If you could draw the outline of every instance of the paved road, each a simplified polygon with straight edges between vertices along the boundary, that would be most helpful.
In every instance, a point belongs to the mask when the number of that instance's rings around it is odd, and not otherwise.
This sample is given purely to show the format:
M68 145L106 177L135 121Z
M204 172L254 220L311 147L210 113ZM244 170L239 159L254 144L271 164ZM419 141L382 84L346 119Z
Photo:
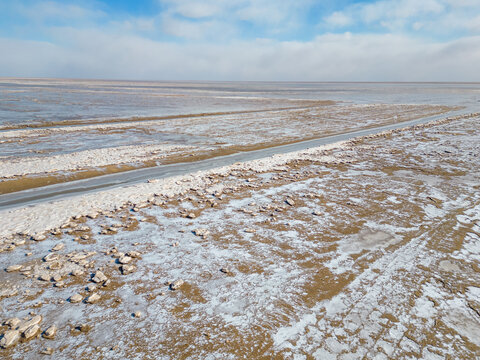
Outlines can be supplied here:
M444 114L436 115L410 121L361 130L285 145L252 151L242 152L194 162L179 163L135 170L75 181L41 187L8 194L0 195L0 210L23 207L67 197L109 189L121 186L130 185L146 181L147 179L171 177L233 164L234 163L258 159L277 154L281 154L333 143L380 132L428 122L446 117L469 113L470 111L465 109Z

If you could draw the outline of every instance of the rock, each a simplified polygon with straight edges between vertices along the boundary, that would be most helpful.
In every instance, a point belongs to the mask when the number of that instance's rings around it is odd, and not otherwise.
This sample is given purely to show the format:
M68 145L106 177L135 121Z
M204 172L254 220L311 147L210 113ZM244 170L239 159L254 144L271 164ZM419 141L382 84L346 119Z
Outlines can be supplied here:
M5 349L16 345L20 339L20 332L17 330L9 330L5 332L3 336L0 340L0 347L4 348Z
M5 298L13 297L14 296L18 295L18 291L17 288L11 288L1 289L0 287L0 299Z
M48 265L48 269L53 270L57 270L63 267L63 264L59 262L53 262Z
M65 282L61 281L59 281L55 283L54 286L54 287L59 288L64 288L66 286Z
M285 202L289 205L292 206L296 205L294 204L296 203L292 200L294 199L288 198L287 198Z
M93 304L97 302L101 299L101 296L99 294L95 293L85 299L85 302L89 304Z
M23 337L27 340L29 340L33 338L38 334L40 330L40 326L36 324L31 326L22 333L22 337Z
M59 243L55 245L51 250L52 251L58 251L62 250L65 246L65 244L63 243Z
M202 237L204 238L210 234L209 230L208 230L204 228L200 228L196 229L192 232L197 236Z
M126 253L126 255L132 258L139 258L141 255L141 253L137 251L130 251Z
M74 269L76 270L73 270L71 274L73 276L77 276L75 277L83 275L84 273L83 271L79 269Z
M317 210L315 210L311 213L316 216L320 216L321 214L321 212Z
M42 234L37 234L33 236L32 235L32 240L37 241L42 241L46 239L46 236Z
M43 332L42 336L46 339L53 339L55 336L58 329L57 329L56 325L52 325Z
M86 289L88 292L92 292L96 290L97 289L97 285L95 284L91 284L93 283L89 284L86 288Z
M140 318L142 315L143 314L139 311L137 311L132 315L136 318Z
M10 329L15 329L21 322L21 320L17 318L10 318L5 321L4 324L5 325L10 327Z
M20 246L25 244L26 242L24 238L19 238L21 239L15 239L13 242L14 245L16 246Z
M223 273L228 274L232 274L231 270L227 268L222 268L219 270Z
M39 275L38 279L42 281L49 281L51 280L51 276L48 273L44 272Z
M86 324L80 324L75 327L76 329L83 333L87 333L93 328L90 325Z
M49 347L47 347L43 349L40 352L40 354L47 355L52 355L54 353L54 349Z
M19 271L22 267L22 265L18 264L16 265L12 265L6 268L5 271L8 272L14 272Z
M101 283L107 280L107 278L102 271L97 271L92 278L92 281L95 283Z
M196 215L193 213L188 213L186 217L190 219L192 219L196 218Z
M135 266L129 264L125 264L120 267L120 270L123 275L126 275L132 273L136 270Z
M133 259L130 257L125 255L121 257L118 260L120 264L129 264Z
M179 280L176 280L170 284L170 289L173 290L178 290L184 283L185 282L181 279L177 279Z
M77 293L77 294L72 295L69 299L70 303L78 303L82 301L83 299L82 295L81 295Z
M42 259L46 262L49 262L54 261L59 259L59 255L56 253L51 253L47 255Z
M32 327L32 326L40 324L42 320L43 319L41 315L35 315L37 316L33 316L30 320L20 323L17 330L21 333L25 332L28 328Z
M256 231L256 230L252 228L248 228L244 230L246 233L255 233Z
M56 228L52 230L51 233L53 235L59 235L61 234L61 230L58 228Z
M62 280L62 276L59 274L57 274L52 277L53 281L58 282Z

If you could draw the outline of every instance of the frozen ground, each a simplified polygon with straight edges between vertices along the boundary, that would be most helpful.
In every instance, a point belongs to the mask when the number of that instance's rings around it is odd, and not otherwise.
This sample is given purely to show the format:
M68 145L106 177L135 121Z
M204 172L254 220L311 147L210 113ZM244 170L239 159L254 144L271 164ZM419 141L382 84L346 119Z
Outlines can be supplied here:
M0 194L48 184L44 178L57 182L71 180L75 173L92 171L88 176L120 171L113 166L128 165L128 169L215 156L239 151L256 149L366 128L440 114L453 109L453 107L425 105L387 105L383 104L363 105L336 105L323 101L312 102L308 106L304 104L299 108L192 117L184 116L168 119L137 121L108 122L85 125L74 125L0 131L0 144L2 151L0 158Z
M6 359L37 359L53 351L52 358L207 359L271 358L288 359L472 359L480 357L480 208L480 118L477 114L372 136L343 143L209 171L29 208L0 213L3 222L0 263L6 270L0 278L0 319L9 323L0 328L11 336L21 333L12 318L29 319L38 313L42 320L22 338L18 344L0 351ZM54 323L58 328L53 340L39 334ZM99 269L107 276L99 282L94 289L92 276ZM39 234L49 228L49 232L44 240ZM74 303L74 295L79 294L80 303Z

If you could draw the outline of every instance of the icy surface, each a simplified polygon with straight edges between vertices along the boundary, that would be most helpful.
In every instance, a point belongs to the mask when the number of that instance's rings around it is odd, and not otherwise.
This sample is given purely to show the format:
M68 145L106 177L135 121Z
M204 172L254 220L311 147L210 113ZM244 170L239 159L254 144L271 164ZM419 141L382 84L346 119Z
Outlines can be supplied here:
M480 356L480 162L480 117L473 116L371 136L345 143L289 154L138 186L1 214L8 222L4 228L0 261L3 268L22 264L22 270L2 273L1 281L0 319L28 317L31 311L43 316L42 330L54 323L60 328L54 340L39 338L0 352L7 357L35 359L46 345L55 349L54 358L250 359L255 358L318 359L458 358L471 360ZM94 304L67 302L76 292L87 298L92 275L100 268L112 282L93 291L102 297ZM38 233L68 223L40 242L16 232ZM57 252L60 269L44 256ZM174 291L170 283L181 279L184 283ZM66 244L60 251L51 250L59 242ZM81 213L96 218L70 218ZM54 280L39 280L45 272ZM134 267L129 274L123 261ZM80 268L84 275L69 275Z

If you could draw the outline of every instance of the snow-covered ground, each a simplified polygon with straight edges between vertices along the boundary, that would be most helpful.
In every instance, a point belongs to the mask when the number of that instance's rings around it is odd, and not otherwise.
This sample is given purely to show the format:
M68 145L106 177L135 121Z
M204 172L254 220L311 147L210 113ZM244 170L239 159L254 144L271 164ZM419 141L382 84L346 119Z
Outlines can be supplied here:
M476 114L414 127L203 172L0 213L2 219L0 264L7 269L0 278L0 319L30 319L41 314L39 325L29 332L38 337L0 351L5 358L38 359L40 352L53 352L53 358L205 359L274 358L297 359L386 359L391 358L470 359L480 357L480 161L480 116ZM13 320L0 329L10 337L21 332ZM40 334L54 323L58 328L54 339L44 339ZM100 281L99 269L107 278ZM75 304L75 293L81 301Z

